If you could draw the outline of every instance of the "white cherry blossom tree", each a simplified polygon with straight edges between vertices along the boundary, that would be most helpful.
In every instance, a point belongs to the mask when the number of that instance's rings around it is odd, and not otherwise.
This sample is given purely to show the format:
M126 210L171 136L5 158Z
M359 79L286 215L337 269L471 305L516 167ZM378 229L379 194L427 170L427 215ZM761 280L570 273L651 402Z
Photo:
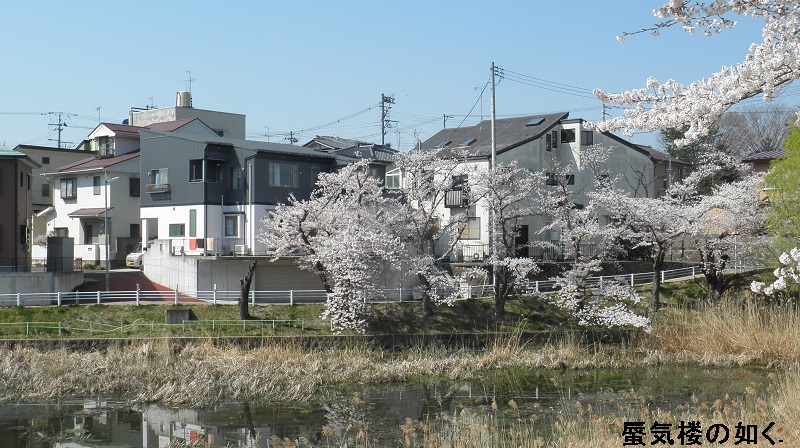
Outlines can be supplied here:
M403 236L396 233L397 228L386 224L397 220L400 216L398 200L384 194L381 180L369 176L368 161L364 160L347 166L338 172L320 174L317 188L308 200L298 200L291 196L287 204L278 206L264 221L264 229L258 237L260 242L274 251L276 259L282 256L298 256L299 266L317 275L328 293L328 298L323 316L331 322L333 328L337 330L347 329L362 332L366 330L367 300L376 296L381 274L387 266L399 264L401 258Z
M686 32L712 35L735 28L737 16L762 21L762 42L751 44L743 60L735 65L723 68L707 77L685 86L673 80L662 82L650 77L643 88L620 93L610 93L597 88L594 93L601 101L628 107L624 115L595 124L600 131L623 130L629 137L636 130L657 131L666 128L680 129L688 125L684 139L677 141L679 145L691 142L707 134L716 120L734 105L746 99L760 95L766 101L772 100L784 86L800 76L800 0L723 0L703 1L669 0L653 12L661 21L651 27L632 33L625 33L618 39L623 42L628 35L646 32L657 34L664 28L679 26Z

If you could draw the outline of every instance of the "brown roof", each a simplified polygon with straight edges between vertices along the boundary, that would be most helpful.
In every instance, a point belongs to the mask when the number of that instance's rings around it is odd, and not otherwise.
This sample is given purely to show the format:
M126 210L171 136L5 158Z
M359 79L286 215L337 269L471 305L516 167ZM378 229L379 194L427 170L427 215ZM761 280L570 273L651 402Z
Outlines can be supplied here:
M67 215L70 217L98 217L101 215L103 215L106 210L105 208L84 208L73 211ZM112 210L114 208L109 206L108 210Z
M76 171L81 171L106 168L140 156L139 150L133 152L124 154L118 156L105 158L99 158L94 155L82 160L53 169L46 171L46 174L55 173L62 173Z

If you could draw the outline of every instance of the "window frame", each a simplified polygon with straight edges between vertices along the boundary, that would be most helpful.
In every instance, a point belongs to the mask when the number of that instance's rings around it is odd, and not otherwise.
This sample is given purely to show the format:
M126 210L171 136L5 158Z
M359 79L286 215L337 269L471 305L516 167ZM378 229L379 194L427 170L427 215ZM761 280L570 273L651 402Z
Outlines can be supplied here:
M594 132L590 130L582 130L581 133L581 145L586 146L590 146L594 144L593 140Z
M186 232L185 227L186 227L185 223L171 223L168 228L169 232L169 238L185 238Z
M384 176L384 188L388 190L397 190L401 189L402 185L402 171L399 167L386 172ZM389 178L397 180L390 182Z
M60 199L77 199L77 178L61 178L60 181Z
M269 173L268 180L268 186L272 187L287 188L299 188L300 182L300 165L295 163L279 162L268 162L268 169ZM288 172L284 172L284 169L288 169ZM288 179L284 179L284 177L288 177Z
M575 129L571 128L564 128L562 129L561 130L561 143L574 143L576 140Z
M467 217L467 222L465 226L462 230L460 235L460 239L465 240L481 240L481 221L480 217Z
M100 195L102 192L102 181L101 176L93 176L92 178L93 192L94 195Z
M238 213L233 215L224 215L224 227L223 231L225 237L229 237L238 238L240 225L239 224L239 217ZM228 227L232 224L232 228Z

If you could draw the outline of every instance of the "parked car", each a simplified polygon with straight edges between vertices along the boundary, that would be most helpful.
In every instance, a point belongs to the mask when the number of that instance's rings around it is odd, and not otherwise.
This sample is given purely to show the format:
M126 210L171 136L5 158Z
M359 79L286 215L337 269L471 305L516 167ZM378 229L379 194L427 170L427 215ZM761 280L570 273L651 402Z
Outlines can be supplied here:
M144 251L143 247L140 242L133 251L126 256L126 265L127 267L143 269L143 257Z

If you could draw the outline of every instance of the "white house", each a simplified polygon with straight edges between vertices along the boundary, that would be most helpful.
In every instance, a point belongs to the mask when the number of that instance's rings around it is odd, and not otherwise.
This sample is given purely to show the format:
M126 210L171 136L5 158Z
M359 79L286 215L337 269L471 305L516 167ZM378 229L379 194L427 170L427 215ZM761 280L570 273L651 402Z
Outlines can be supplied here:
M496 120L496 159L499 164L515 161L519 167L534 172L543 172L555 176L556 166L571 167L575 170L561 180L574 187L576 202L586 204L587 185L592 185L588 172L581 172L580 149L595 144L613 148L606 165L609 176L622 179L617 186L636 196L654 197L662 194L668 183L668 176L672 176L673 181L682 178L689 167L687 163L674 159L651 148L631 143L613 134L597 132L587 128L583 119L570 119L568 112L562 112ZM463 161L467 173L472 166L488 169L491 159L491 121L484 121L475 126L466 128L445 129L420 144L420 150L435 151L442 157L455 157ZM451 211L467 212L470 221L462 236L459 252L451 255L451 259L459 261L481 260L487 255L490 236L488 210L479 203L470 202L467 197L459 195L461 188L456 184L466 179L454 180L454 187L441 214L446 221ZM551 219L546 216L531 216L523 220L519 230L518 244L522 246L534 241L556 241L559 237L556 232L541 232ZM560 254L531 247L528 255L542 259L558 258ZM395 181L387 177L387 186ZM547 181L555 183L556 179L549 177ZM387 176L398 174L390 171ZM440 243L440 248L448 246Z

